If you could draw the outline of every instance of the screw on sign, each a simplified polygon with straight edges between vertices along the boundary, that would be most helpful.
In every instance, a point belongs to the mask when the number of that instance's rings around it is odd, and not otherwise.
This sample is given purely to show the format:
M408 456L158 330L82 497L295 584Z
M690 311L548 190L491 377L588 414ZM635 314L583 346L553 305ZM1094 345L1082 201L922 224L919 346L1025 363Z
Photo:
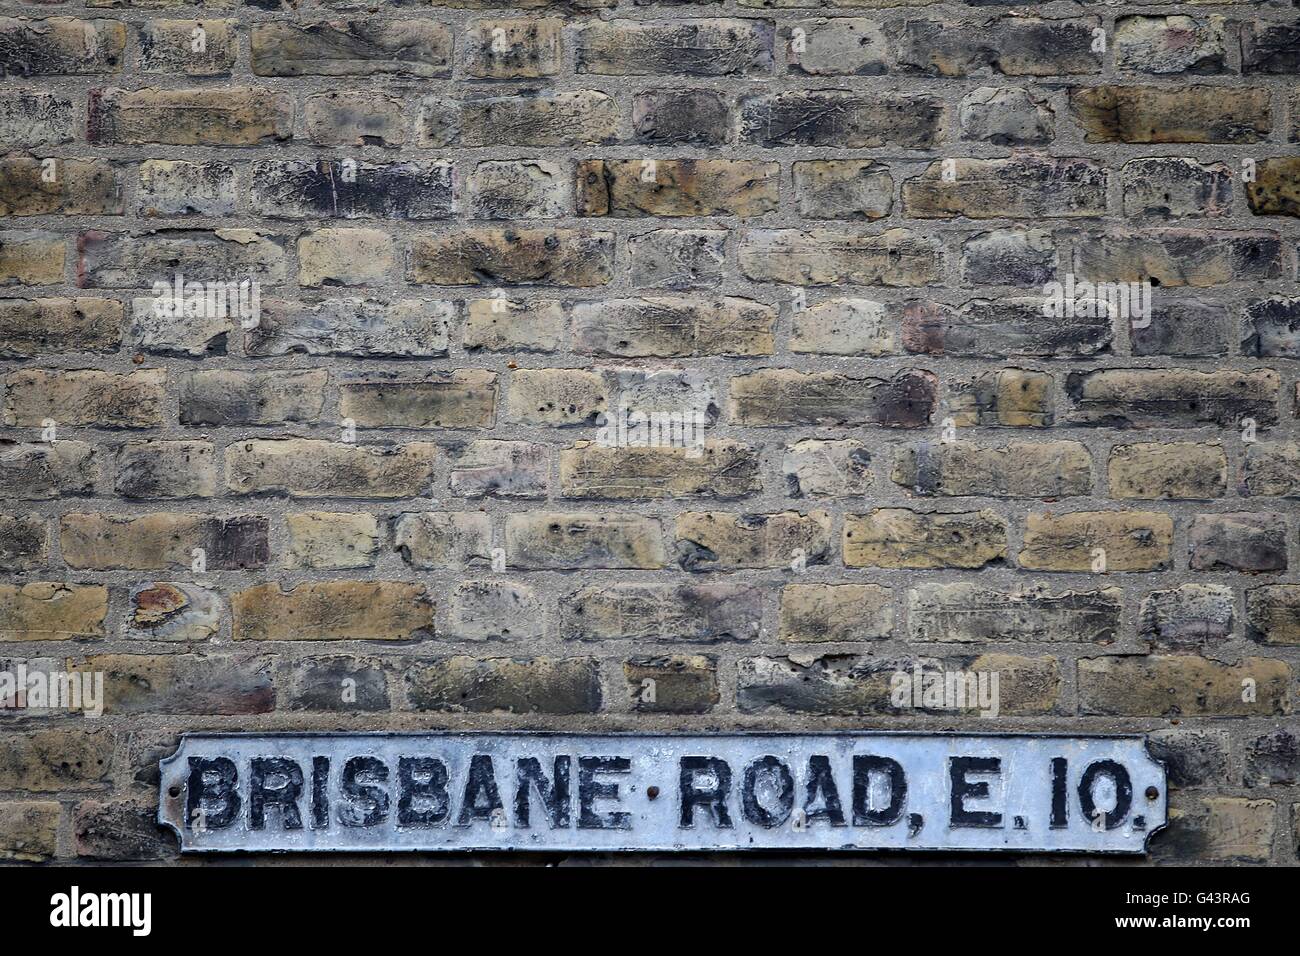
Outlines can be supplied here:
M161 762L160 821L176 829L186 852L527 849L594 850L892 849L1143 853L1149 836L1166 823L1166 774L1139 737L877 733L687 735L479 734L361 734L186 735L177 753Z

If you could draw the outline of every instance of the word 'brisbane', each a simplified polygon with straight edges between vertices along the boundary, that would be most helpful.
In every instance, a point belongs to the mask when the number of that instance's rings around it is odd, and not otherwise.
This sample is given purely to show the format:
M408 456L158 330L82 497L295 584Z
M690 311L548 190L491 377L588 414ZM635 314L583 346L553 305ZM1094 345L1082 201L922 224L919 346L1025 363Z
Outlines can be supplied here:
M422 754L386 760L366 754L341 758L318 754L306 760L282 756L250 756L240 763L226 756L188 757L186 827L199 832L221 830L243 820L249 830L264 830L270 820L284 830L379 827L386 824L408 829L485 824L519 828L632 829L635 815L624 809L630 799L658 800L659 786L628 784L633 762L624 756L563 754L545 762L534 755L508 759L476 752L460 763ZM676 827L734 828L738 818L764 830L785 825L889 826L905 820L912 830L923 826L921 814L908 812L909 776L902 763L890 757L860 753L834 764L829 755L812 754L798 764L767 754L737 765L714 755L683 755L663 770L675 788ZM1127 820L1134 803L1133 780L1123 764L1106 758L1088 762L1073 785L1068 758L1058 755L1042 762L1042 782L1050 791L1050 828L1067 828L1073 807L1096 829L1114 829ZM947 826L954 828L1024 828L1020 817L1007 818L994 797L1003 759L986 755L953 755L944 762ZM1142 830L1144 818L1135 816L1129 826Z

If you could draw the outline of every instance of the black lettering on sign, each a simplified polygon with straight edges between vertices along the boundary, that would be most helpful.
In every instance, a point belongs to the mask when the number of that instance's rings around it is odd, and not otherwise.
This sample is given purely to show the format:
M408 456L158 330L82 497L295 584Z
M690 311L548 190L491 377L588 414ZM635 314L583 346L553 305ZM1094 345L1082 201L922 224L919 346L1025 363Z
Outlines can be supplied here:
M367 827L375 825L387 818L390 802L386 786L389 774L387 766L378 758L371 756L354 756L344 764L341 788L343 799L337 810L338 821L345 827Z
M784 825L793 811L795 784L788 766L775 756L767 755L754 761L745 769L742 780L742 814L747 821L757 826L769 829ZM768 809L759 798L759 792L770 793L775 789L776 810Z
M554 764L553 781L548 781L537 758L531 757L518 758L516 766L516 779L515 812L517 825L522 828L530 828L530 796L534 789L538 794L552 829L569 828L571 821L570 790L570 767L571 759L567 754L555 757Z
M808 762L808 775L806 780L804 810L807 823L811 824L816 820L825 819L833 826L845 826L846 823L837 787L835 783L829 758L824 755L811 755ZM814 805L820 802L820 806L814 809Z
M696 806L702 806L710 812L715 826L730 829L733 825L726 802L731 786L731 771L729 765L721 758L702 756L682 756L679 767L680 827L689 829L694 827L694 811ZM708 782L701 786L702 781Z
M853 760L853 825L884 826L893 824L901 818L907 795L907 781L902 767L895 759L871 755L854 755ZM887 777L889 789L889 802L884 808L874 808L871 804L871 783L873 774Z
M951 790L951 806L950 827L997 828L1002 826L1002 815L996 812L981 810L970 810L965 807L965 798L986 798L991 794L988 781L971 782L966 779L966 774L1000 774L1001 760L996 757L951 757L949 767Z
M1115 789L1116 801L1114 807L1104 815L1104 826L1107 831L1118 827L1126 817L1132 805L1132 786L1130 776L1124 766L1115 761L1107 759L1094 762L1086 768L1080 780L1078 791L1080 803L1084 817L1091 822L1096 816L1098 812L1093 794L1093 788L1098 776L1104 775L1110 778Z
M449 776L446 766L441 760L431 757L411 757L401 756L398 763L398 825L403 827L429 828L446 822L450 814L450 800L448 789Z
M583 829L631 829L631 818L630 813L615 811L602 814L595 811L595 803L597 799L620 800L618 784L597 782L595 778L597 773L629 773L631 768L630 759L623 757L589 756L579 758L579 813L578 828Z
M313 756L313 762L311 800L310 805L312 829L327 829L329 825L329 803L328 782L330 767L330 759L325 756Z
M298 802L303 788L303 773L296 761L285 757L264 757L250 760L249 801L249 829L258 830L265 828L265 811L268 806L279 808L282 830L294 830L303 828Z
M475 754L471 758L457 824L461 826L469 826L472 822L482 820L491 822L496 814L504 813L504 809L495 777L494 765L490 755L482 754Z
M240 812L242 801L237 791L238 775L235 763L227 757L202 758L189 756L188 763L190 769L187 787L187 803L184 825L192 829L220 829L230 825Z
M1049 823L1051 829L1062 829L1068 827L1067 785L1068 761L1062 757L1056 757L1051 760L1051 809Z

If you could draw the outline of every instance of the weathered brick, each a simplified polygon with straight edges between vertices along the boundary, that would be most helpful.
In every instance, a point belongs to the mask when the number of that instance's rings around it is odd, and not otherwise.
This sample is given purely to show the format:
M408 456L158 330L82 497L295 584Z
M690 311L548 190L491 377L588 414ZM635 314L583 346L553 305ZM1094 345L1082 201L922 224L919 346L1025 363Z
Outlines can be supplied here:
M394 546L408 564L418 569L463 568L485 565L491 560L491 518L484 512L437 512L403 513L396 517L393 528Z
M0 299L0 358L31 358L44 354L72 352L115 352L121 344L122 305L115 300L85 297L71 298Z
M909 20L902 24L897 41L897 62L904 70L948 77L964 76L988 70L1011 76L1047 76L1096 73L1101 71L1102 57L1094 48L1092 30L1098 25L1096 20L1050 20L1016 16L987 21L974 30L971 25L931 20Z
M890 146L923 149L935 147L941 138L945 114L943 103L938 97L929 94L856 92L841 90L810 90L758 95L743 98L740 103L740 141L766 147L793 146L829 146L856 149Z
M86 137L91 144L148 145L251 146L290 139L292 131L292 105L289 92L238 86L235 88L162 89L156 88L91 90Z
M1266 158L1257 163L1254 180L1246 184L1246 196L1251 211L1256 215L1300 216L1300 159L1293 157ZM1300 60L1300 51L1296 56Z
M916 642L971 643L1031 642L1112 644L1117 638L1121 624L1122 592L1118 587L1091 591L1066 591L1056 594L1040 588L1010 591L997 590L970 582L922 584L907 592L908 638Z
M1236 664L1226 664L1192 655L1163 656L1154 655L1145 657L1104 657L1079 660L1078 687L1081 714L1090 715L1173 717L1217 716L1268 716L1288 713L1287 689L1291 679L1291 668L1282 661L1248 656Z
M1129 330L1131 350L1134 355L1167 355L1181 357L1214 357L1228 354L1230 341L1234 335L1236 323L1226 307L1217 303L1184 300L1153 305L1144 323L1140 320L1131 320Z
M139 439L123 443L117 450L114 492L124 498L158 500L212 497L219 493L220 483L214 446L210 442Z
M634 287L664 291L679 291L717 287L724 279L726 231L709 229L661 229L628 238L628 272Z
M207 308L206 288L203 299L186 300L184 291L179 298L174 291L174 282L158 282L158 294L147 298L132 298L128 341L137 351L159 355L201 357L226 354L237 325L243 325L253 313L252 287L246 284L242 300L238 284L231 290L225 287L222 299L212 298L224 303L226 308ZM191 301L197 307L189 308Z
M494 418L497 393L497 378L495 373L479 369L466 369L449 372L428 372L417 374L397 372L347 373L339 388L339 414L361 427L454 428L490 427Z
M1168 830L1157 837L1152 846L1152 859L1164 863L1193 860L1214 863L1267 863L1271 857L1277 805L1274 801L1222 796L1179 796L1170 809Z
M221 594L211 588L187 582L149 582L132 587L129 602L129 613L125 622L126 637L142 640L198 642L218 635L226 615L226 603Z
M463 582L452 592L448 616L449 631L457 640L514 640L525 641L538 640L545 636L545 622L542 603L531 588L524 585L498 581Z
M108 587L100 585L83 585L49 582L34 582L23 584L0 584L0 640L14 641L67 640L98 638L105 636L104 625L108 607Z
M1192 86L1170 87L1101 85L1071 89L1070 107L1076 121L1085 133L1085 142L1164 143L1256 143L1267 139L1272 123L1268 92L1261 88L1235 88L1219 86Z
M733 215L743 217L759 216L777 209L779 164L747 160L642 159L616 160L584 160L576 169L578 213L584 216L611 216L616 217Z
M945 162L932 163L921 176L905 181L902 186L902 201L905 214L916 218L1021 218L1025 219L1099 217L1106 212L1107 172L1091 160L1066 158L1015 157L1010 159L955 159L948 166L948 174L957 177L951 182L944 178Z
M563 498L629 500L688 497L740 498L762 491L758 456L751 446L727 439L705 441L701 446L612 447L592 442L582 442L560 452L559 463L560 492Z
M163 421L165 370L156 369L124 373L83 370L60 371L32 369L14 372L7 377L5 392L4 421L7 425L37 427L50 420L61 426L87 426L109 428L146 428L162 426Z
M866 75L882 75L890 69L889 42L880 24L875 21L861 18L838 17L833 19L805 20L781 31L787 46L788 69L792 72L811 76Z
M587 369L520 369L512 373L509 394L509 401L512 419L533 424L566 425L594 425L607 408L604 380L601 376Z
M623 640L641 643L696 643L744 642L758 639L762 620L762 591L751 585L726 583L718 584L655 584L620 583L583 588L560 599L560 635L564 640L585 641Z
M171 217L189 215L226 216L234 213L238 202L234 166L222 163L206 163L153 159L140 164L139 208L142 215L149 217Z
M960 266L962 282L968 285L1007 285L1041 287L1054 279L1058 270L1058 256L1055 241L1050 231L1039 229L1007 229L976 233L965 240L962 246Z
M87 442L62 440L51 443L29 443L0 438L0 496L8 500L44 500L92 495L94 491L97 468L95 448Z
M228 490L235 494L277 494L295 498L397 498L420 497L428 495L439 454L436 444L421 442L380 445L361 445L304 439L243 440L226 447L226 481Z
M523 441L483 439L470 442L457 456L450 471L450 489L452 494L465 497L545 497L550 476L550 451L547 445Z
M816 160L793 163L793 179L800 215L808 219L878 219L889 215L893 202L893 180L886 165L869 160Z
M614 236L609 232L592 232L567 229L500 229L480 228L433 236L417 236L412 239L407 264L407 279L412 282L440 285L545 285L571 287L593 287L608 284L613 274Z
M78 240L78 282L84 288L149 288L159 283L171 286L179 274L187 282L223 282L250 279L265 284L280 283L286 278L286 257L282 239L242 228L212 230L164 229L142 234L107 234L94 231L83 233Z
M1190 566L1192 570L1235 571L1251 573L1281 571L1288 567L1286 515L1270 512L1236 512L1232 513L1194 516L1189 531Z
M964 96L959 106L958 117L962 140L986 142L999 146L1038 146L1050 143L1055 137L1055 113L1046 100L1026 90L1010 87L979 87Z
M115 737L108 729L88 729L82 725L56 730L45 730L28 733L6 733L0 740L0 788L9 791L18 790L34 793L46 793L70 790L99 789L110 773Z
M655 297L636 299L609 299L575 303L571 310L572 349L579 352L630 358L714 355L756 356L773 354L774 348L773 331L777 316L775 308L756 301L737 297L713 298Z
M1166 218L1193 216L1220 217L1231 213L1232 171L1223 163L1203 164L1193 159L1173 157L1158 157L1131 160L1122 167L1123 210L1126 217L1155 216Z
M768 369L730 379L730 417L732 423L746 425L795 425L799 424L838 425L874 424L896 428L918 428L928 423L935 407L937 383L932 373L914 369L897 372L891 379L885 379L834 372L803 372L781 369Z
M9 148L28 148L61 144L73 140L73 106L71 97L46 91L17 89L0 90L0 143Z
M292 569L348 569L373 567L380 547L380 535L378 523L373 515L361 513L319 512L301 512L285 515L288 539L285 555L285 567Z
M680 74L704 76L764 76L772 73L774 29L771 22L764 20L718 18L690 20L595 20L582 24L573 31L577 74L628 75Z
M568 164L536 160L483 161L474 167L468 181L468 214L475 218L508 220L557 218L569 215L573 207L573 181Z
M1233 428L1244 418L1252 418L1261 426L1273 425L1278 419L1279 376L1272 370L1202 372L1184 369L1109 369L1090 372L1071 372L1066 381L1066 392L1073 406L1067 417L1074 424L1123 428L1191 427L1209 424Z
M954 383L949 405L954 426L1048 427L1054 423L1054 383L1052 375L1027 369L1008 368L976 375L970 379Z
M319 303L291 303L273 300L264 302L260 322L247 334L246 349L249 356L262 357L299 353L311 355L343 355L364 358L426 358L446 355L449 344L449 325L456 311L454 303L424 299L403 299L391 301L350 298L329 300Z
M1154 74L1218 74L1226 71L1225 19L1216 15L1200 20L1184 15L1169 16L1127 16L1116 19L1114 39L1116 67L1124 71Z
M567 312L563 303L552 301L516 301L500 296L484 299L473 299L468 302L463 330L463 346L469 351L480 349L490 351L554 351L559 348L564 334Z
M875 357L901 353L899 330L903 310L895 304L862 299L829 299L809 307L795 310L789 347L791 352Z
M926 713L924 707L897 708L892 703L891 684L895 674L905 674L910 680L914 666L920 668L920 661L834 655L827 655L809 660L802 658L749 658L738 661L737 707L744 713L782 712L829 715L852 715ZM927 667L924 673L941 675L950 670L997 673L999 677L999 713L1028 715L1050 713L1058 700L1060 679L1057 662L1049 658L1031 658L1000 654L989 654L943 661L941 668ZM978 713L978 704L971 700L967 713Z
M477 147L500 145L541 147L556 146L599 145L614 142L618 137L619 117L617 102L606 93L593 90L537 91L502 95L482 94L459 100L450 100L442 96L425 98L422 102L418 129L421 146L438 148L450 146Z
M25 156L0 157L0 216L21 217L52 215L120 215L124 212L121 178L114 165L107 161L94 159L41 159Z
M434 627L434 603L423 584L389 581L330 581L299 584L286 592L276 583L261 584L232 594L234 640L283 641L364 640L371 641L397 641L416 640L432 636Z
M66 75L119 73L122 69L128 28L120 21L103 19L83 20L70 17L55 17L31 20L4 16L0 21L0 75L27 77Z
M66 258L66 238L56 233L32 230L24 231L0 231L0 286L62 284Z
M639 92L632 102L632 121L637 142L656 145L686 145L717 146L725 144L730 139L730 104L720 92L704 89L665 89Z
M193 715L240 715L265 713L273 710L275 694L271 673L273 660L268 657L248 657L225 654L213 655L144 655L106 654L91 656L70 664L74 670L104 674L104 712L108 715L158 714Z
M227 369L214 369L184 373L178 382L179 416L181 424L191 426L263 425L318 421L324 405L328 374L325 370L302 371L282 370L264 372Z
M357 20L300 24L283 21L263 22L252 24L250 35L252 73L259 76L366 76L378 74L395 74L412 77L448 77L451 73L452 37L447 25L422 19L388 21L361 19Z
M787 485L787 494L793 498L811 497L846 498L868 494L872 488L871 455L866 444L857 439L828 440L804 439L786 447L781 466Z
M1107 315L1079 315L1048 318L1043 313L1044 296L995 300L975 300L957 309L933 303L914 303L904 310L902 321L902 344L906 351L920 354L988 358L1062 358L1095 356L1110 351L1113 343L1113 320Z
M76 805L73 816L73 831L75 848L78 858L113 861L155 861L172 858L177 844L167 828L158 822L157 800L137 797L126 799L81 801Z
M38 515L0 515L0 570L21 572L41 567L48 562L48 532L45 519Z
M182 513L151 513L132 517L103 514L69 513L60 519L60 540L63 557L69 567L83 569L158 570L172 568L190 569L195 559L195 550L201 550L207 570L242 570L266 567L269 560L269 526L266 517L248 516L224 518Z
M1045 571L1089 571L1120 572L1164 570L1170 566L1173 532L1173 520L1165 513L1129 511L1084 511L1071 513L1032 513L1027 515L1023 548L1017 558L1020 568Z
M1300 645L1300 585L1270 585L1251 589L1246 592L1247 636L1257 642L1273 645Z
M891 589L873 584L788 584L781 590L778 640L793 643L828 642L849 642L883 640L893 637L894 617Z
M548 659L475 658L460 656L413 665L406 673L406 692L411 705L416 710L480 713L503 712L510 713L565 714L594 713L600 709L601 693L597 662L591 658Z
M891 477L895 483L923 496L978 496L1000 498L1057 498L1091 494L1092 488L1092 459L1085 446L1075 441L1036 442L1014 441L1002 446L984 447L965 441L923 442L899 450Z
M282 663L277 686L280 690L280 708L298 711L345 713L361 713L384 712L390 710L390 696L384 659L380 658L334 655L310 658Z
M380 285L395 271L397 263L397 247L392 237L386 231L375 229L345 229L323 228L301 236L298 240L299 284L305 286Z
M632 710L641 713L694 714L706 713L714 708L720 701L715 659L704 655L673 655L662 657L640 657L624 661L623 670Z
M335 90L307 96L302 106L303 126L307 140L316 146L339 147L376 146L390 148L401 146L407 141L409 123L406 116L407 106L401 97L376 90L346 91Z
M1275 74L1292 75L1300 73L1300 24L1293 22L1259 21L1244 21L1242 25L1241 41L1242 51L1242 72L1249 74Z
M900 227L876 234L847 233L821 229L799 230L792 229L746 230L741 236L738 252L739 269L746 277L758 281L808 286L851 284L903 287L927 285L939 281L941 252L936 239L924 237Z
M1172 787L1180 789L1228 784L1229 744L1226 732L1173 728L1155 731L1148 735L1147 748L1151 755L1165 764L1169 782Z
M562 66L561 35L564 21L558 18L529 17L518 19L491 19L471 21L466 28L460 47L460 62L467 76L484 79L532 79L555 76Z
M1259 442L1246 444L1240 487L1241 493L1253 496L1300 497L1300 442Z
M1227 492L1227 459L1222 445L1187 443L1142 443L1114 446L1108 460L1108 478L1110 495L1115 498L1164 499L1209 499L1221 497Z
M1204 651L1232 637L1235 617L1235 598L1232 588L1216 585L1186 584L1170 590L1150 592L1142 601L1139 619L1139 635L1164 649Z
M1295 358L1300 357L1300 297L1275 296L1270 298L1254 301L1246 305L1242 313L1242 353L1249 356Z
M667 560L661 524L658 519L634 514L583 512L534 512L507 515L505 525L505 546L509 566L524 569L554 570L596 568L627 569L654 569L664 567Z
M867 514L846 514L843 535L844 563L850 567L871 567L917 569L953 567L978 568L1005 560L1007 553L1007 529L1005 520L993 511L938 513L924 513L902 508L878 508Z
M57 854L57 833L62 811L61 805L54 801L6 801L0 804L0 860L12 862L41 863L53 857Z
M718 512L687 512L676 515L674 532L676 560L682 568L692 571L761 569L802 567L829 563L834 547L831 535L831 515L825 511L816 510L805 513L790 511L768 514L745 514Z
M388 163L350 159L337 161L320 158L316 160L270 160L254 163L251 170L252 187L251 203L261 214L277 218L380 219L440 219L451 216L453 203L452 165L443 160L416 160Z
M142 24L139 31L140 59L139 69L144 73L205 77L229 75L235 64L238 52L237 20L208 19L204 20L151 20Z

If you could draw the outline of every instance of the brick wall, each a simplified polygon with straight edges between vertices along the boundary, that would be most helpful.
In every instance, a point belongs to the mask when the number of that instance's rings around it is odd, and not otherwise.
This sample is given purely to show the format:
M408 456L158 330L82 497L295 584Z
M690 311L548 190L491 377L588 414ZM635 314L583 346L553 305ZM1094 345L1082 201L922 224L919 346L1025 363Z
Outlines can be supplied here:
M1292 4L834 0L415 2L94 0L4 1L0 28L0 363L3 385L0 641L5 666L102 672L107 702L101 719L32 708L0 712L0 858L172 859L175 845L155 828L157 763L185 729L934 729L1147 732L1170 768L1174 825L1152 843L1156 860L1295 863L1300 734L1290 719L1300 644L1297 227L1300 210L1300 21ZM999 718L896 707L889 677L925 658L931 668L998 672ZM1150 316L1043 315L1046 282L1151 283ZM611 445L598 427L621 412L671 414L688 407L704 418L704 447ZM256 282L257 318L156 308L179 273L191 283Z

